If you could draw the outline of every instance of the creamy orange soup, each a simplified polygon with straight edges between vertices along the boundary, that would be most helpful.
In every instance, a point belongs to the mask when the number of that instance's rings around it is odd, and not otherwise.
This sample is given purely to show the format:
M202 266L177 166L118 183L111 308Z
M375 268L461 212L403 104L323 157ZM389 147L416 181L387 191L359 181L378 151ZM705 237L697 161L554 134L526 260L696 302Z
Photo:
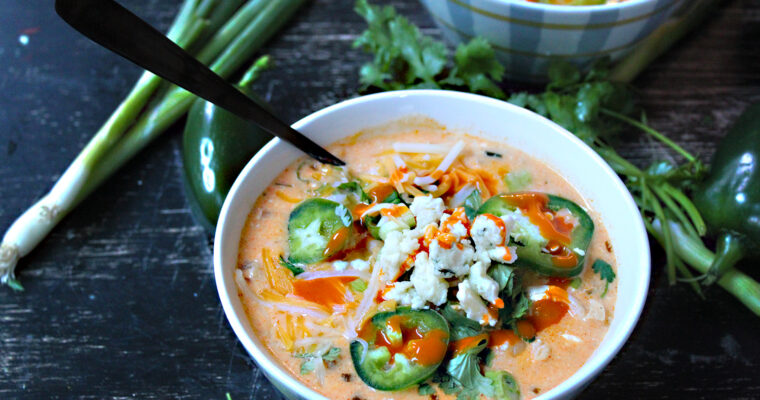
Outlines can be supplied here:
M409 119L360 133L328 146L328 150L348 163L344 169L325 166L303 157L284 170L259 197L248 217L240 241L236 283L253 330L276 359L299 381L330 399L454 399L458 394L445 392L438 376L398 391L379 391L367 385L358 375L348 346L355 340L375 340L375 335L361 335L374 314L410 306L414 309L439 310L449 305L463 317L469 317L488 341L475 372L502 371L512 375L522 398L530 399L552 389L579 369L602 341L613 315L618 285L606 281L590 267L595 260L602 260L615 269L615 257L602 221L562 174L523 152L499 142L452 132L430 120ZM483 200L509 192L541 192L563 197L585 209L595 226L588 248L571 257L585 256L579 275L568 278L548 277L519 264L519 242L519 223L498 215L511 236L484 253L474 228L490 222L458 212L463 195L477 190ZM323 252L331 256L316 262L288 264L305 272L296 275L281 262L294 255L289 243L289 216L301 202L317 196L345 205L354 218L350 228L331 235ZM430 218L427 236L418 232L420 247L400 256L405 259L396 271L387 242L402 236L416 237L412 229L403 225L399 233L387 233L385 241L372 237L360 216L395 190L407 205L382 206L387 220L409 218L418 225ZM493 299L493 283L475 276L474 267L486 270L491 274L498 264L512 269L529 307L523 316L504 325L502 298ZM486 258L478 267L471 261L455 268L450 260L440 259L458 248ZM445 357L439 371L465 346L461 340L444 343L440 354L426 354L431 357ZM337 184L355 181L372 199L348 201L349 193L336 189ZM577 229L575 217L562 210L549 216ZM450 223L456 218L467 231L446 233L442 217ZM425 281L438 285L438 291L422 285ZM422 204L438 204L438 211L431 206L423 210ZM490 350L489 363L481 361ZM430 268L429 276L423 275L423 268ZM450 265L448 271L435 262ZM547 253L551 241L541 250Z

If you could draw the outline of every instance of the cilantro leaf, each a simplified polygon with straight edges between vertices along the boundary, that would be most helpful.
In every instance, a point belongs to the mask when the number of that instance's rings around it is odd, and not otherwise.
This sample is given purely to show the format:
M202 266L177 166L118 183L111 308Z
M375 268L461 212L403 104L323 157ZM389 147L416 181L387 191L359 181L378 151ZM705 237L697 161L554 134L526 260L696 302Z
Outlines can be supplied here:
M422 34L419 29L406 18L398 15L393 7L387 6L383 7L371 5L367 0L356 0L355 11L367 21L368 27L354 42L354 46L374 55L372 62L364 65L360 71L361 92L373 87L383 90L393 90L417 88L448 89L460 89L505 99L504 91L497 85L504 75L504 67L496 59L494 50L485 39L479 37L473 38L469 43L458 45L452 60L451 53L444 43Z
M325 354L321 356L322 360L329 362L335 361L339 357L341 350L340 348L336 347L331 347Z
M403 203L403 201L396 190L392 190L394 191L384 199L381 201L384 203L399 204Z
M575 111L575 115L578 121L583 122L588 122L597 118L601 107L609 96L611 96L615 89L612 83L606 82L583 83L580 87L577 94L577 103Z
M548 88L552 89L563 88L578 83L581 79L581 74L578 68L566 61L556 60L551 63L548 69L549 83Z
M500 310L500 316L503 323L507 325L512 325L518 320L526 316L532 305L532 301L523 293L520 293L519 297L513 300L509 303L505 303L505 307Z
M423 383L418 386L418 394L422 396L427 396L435 394L435 388L431 385L427 383Z
M280 265L281 265L286 268L292 272L294 276L296 276L304 272L304 269L280 256Z
M511 298L516 287L515 284L517 278L512 268L504 264L496 263L488 269L488 275L498 283L500 292L505 296L502 296Z
M484 337L477 345L462 353L457 355L448 362L446 366L446 371L461 388L457 396L457 400L474 400L479 399L481 394L487 397L493 397L494 389L491 379L484 377L481 372L478 354L487 346L488 340Z
M476 189L465 199L463 206L465 210L465 213L470 220L474 219L477 213L477 211L480 207L482 203L482 199L481 196L480 191Z
M437 383L439 387L444 393L449 395L457 393L461 389L459 384L448 374L444 368L438 368L431 379L432 383Z
M543 116L548 116L548 112L545 105L543 97L541 94L532 94L525 92L518 92L511 95L507 101L513 104L521 107L528 108L539 114Z
M520 391L517 382L511 374L505 371L495 371L491 370L486 372L485 376L493 381L494 393L493 399L498 400L516 400L520 399Z
M605 288L603 292L600 297L604 297L608 290L609 284L613 282L616 277L616 275L610 264L601 259L597 259L592 266L592 270L599 275L601 279L605 281Z
M387 90L401 89L415 86L419 87L438 88L434 78L441 72L447 63L448 51L442 42L435 42L432 38L422 35L418 28L402 16L397 15L393 7L387 6L383 7L371 5L365 0L357 0L354 10L368 22L368 28L354 43L354 47L360 47L367 51L375 54L373 62L362 67L360 74L360 81L364 86L363 91L372 86Z
M321 362L322 361L317 358L310 358L303 361L300 367L300 373L301 375L305 375L311 373L316 368L317 362Z
M525 316L530 309L532 302L524 293L520 279L513 268L503 264L495 264L488 270L488 275L498 283L500 289L499 296L504 303L504 307L499 310L499 319L502 325L512 327L517 321Z
M492 97L499 98L504 98L504 91L495 83L502 80L505 69L496 59L494 50L488 42L482 37L475 37L470 42L458 46L455 55L455 66L452 70L448 78L442 82L459 86L468 86L471 92L479 92Z
M312 372L318 364L316 363L328 363L336 361L340 355L341 349L337 347L331 347L328 351L320 355L313 353L302 353L292 355L295 357L304 359L300 367L300 374L304 375Z
M341 184L337 187L339 190L343 190L348 192L354 194L360 202L366 203L370 203L371 201L370 197L365 193L361 186L359 182L355 181L347 182Z
M447 303L445 307L441 311L442 316L448 321L450 328L451 341L453 341L476 335L482 332L482 327L478 322L468 318L453 308L450 303Z

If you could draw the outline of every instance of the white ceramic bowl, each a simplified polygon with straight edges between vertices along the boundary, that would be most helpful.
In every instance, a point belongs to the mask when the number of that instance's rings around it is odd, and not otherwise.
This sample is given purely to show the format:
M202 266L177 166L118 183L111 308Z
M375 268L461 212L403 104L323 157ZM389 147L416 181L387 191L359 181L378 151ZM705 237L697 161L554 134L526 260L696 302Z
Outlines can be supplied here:
M540 399L565 399L574 397L598 374L620 349L634 328L644 304L649 282L650 260L647 236L637 208L622 182L600 157L581 141L559 126L536 114L519 107L487 97L451 91L414 90L381 93L345 101L319 111L295 123L293 127L321 144L327 144L354 134L358 131L413 115L423 115L438 121L448 129L496 139L530 154L561 173L589 202L608 230L618 261L618 292L614 315L607 334L595 352L579 370L563 383L541 395ZM301 153L288 143L275 138L250 161L238 177L226 198L217 226L214 249L214 269L218 292L226 315L236 335L271 382L290 399L325 400L322 396L305 386L278 364L252 330L239 298L233 274L237 263L239 240L246 218L258 197L283 169L300 157Z
M509 78L526 81L542 81L546 79L548 66L554 58L566 60L584 68L589 67L594 60L609 56L613 61L621 58L668 18L678 7L683 0L630 0L617 4L589 6L564 6L529 2L525 0L421 0L448 40L454 43L465 42L476 36L483 36L493 45L499 59L505 65Z

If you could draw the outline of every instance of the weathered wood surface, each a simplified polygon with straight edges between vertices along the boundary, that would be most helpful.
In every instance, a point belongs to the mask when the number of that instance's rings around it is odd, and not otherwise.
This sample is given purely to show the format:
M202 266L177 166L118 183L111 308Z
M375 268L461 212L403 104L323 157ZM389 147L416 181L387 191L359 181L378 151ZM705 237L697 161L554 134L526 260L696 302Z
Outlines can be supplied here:
M228 326L217 297L210 266L211 239L192 219L182 191L179 146L180 127L174 127L68 216L37 250L21 264L20 277L27 290L19 294L0 288L0 399L93 398L184 398L223 399L228 391L234 400L278 398L276 392L250 360ZM124 96L140 71L78 35L55 17L51 1L30 1L4 2L0 17L0 228L4 229L24 208L45 192ZM706 301L699 300L686 285L669 287L661 272L662 254L655 251L652 283L643 317L625 348L581 396L588 399L617 398L760 398L760 320L720 289L710 290ZM756 0L733 0L700 29L654 65L636 82L652 125L671 135L689 150L708 156L726 129L747 104L760 100L760 3ZM367 57L349 47L364 25L352 12L349 0L312 2L265 50L276 59L277 68L264 74L255 87L286 121L293 121L323 107L355 95L357 68ZM125 5L164 30L170 22L179 1L129 1ZM642 164L664 155L650 140L635 135L620 152ZM398 0L391 3L431 35L439 32L415 0ZM30 38L25 46L20 35Z

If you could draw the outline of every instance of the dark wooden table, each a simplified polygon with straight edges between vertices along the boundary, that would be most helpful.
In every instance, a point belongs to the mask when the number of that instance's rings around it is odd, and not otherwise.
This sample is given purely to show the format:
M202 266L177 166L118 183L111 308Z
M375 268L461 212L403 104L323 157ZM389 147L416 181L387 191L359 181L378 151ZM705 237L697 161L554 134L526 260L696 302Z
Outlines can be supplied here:
M18 294L0 287L0 399L96 398L190 398L213 399L269 399L278 397L233 335L222 311L212 277L210 236L193 221L181 187L180 126L175 126L72 212L20 266L19 275L27 291ZM137 68L88 41L63 24L53 13L52 0L4 1L0 16L0 226L4 230L21 211L46 191L129 90L139 73ZM662 271L663 255L657 250L653 258L653 277L646 309L631 339L605 371L585 392L582 398L687 398L691 399L760 398L760 320L719 288L709 291L703 302L685 285L669 287ZM735 0L654 65L636 81L652 125L674 137L689 150L709 157L716 141L748 103L760 101L760 0ZM277 68L264 74L256 88L286 121L294 121L314 111L355 95L358 67L367 57L351 48L352 41L364 27L347 0L319 0L308 5L265 50L276 59ZM170 22L179 1L130 1L125 5L164 30ZM642 165L665 155L659 147L639 136L631 136L620 152ZM439 34L416 0L397 0L392 3L428 34Z

